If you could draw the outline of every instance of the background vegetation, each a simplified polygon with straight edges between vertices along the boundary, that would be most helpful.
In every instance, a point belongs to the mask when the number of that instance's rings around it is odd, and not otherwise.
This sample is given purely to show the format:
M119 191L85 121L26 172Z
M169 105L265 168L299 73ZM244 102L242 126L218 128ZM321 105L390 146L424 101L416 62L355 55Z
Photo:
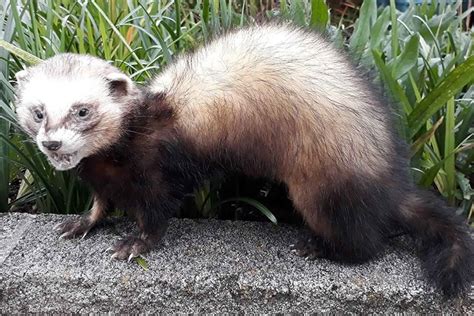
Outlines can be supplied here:
M474 149L474 58L472 50L472 33L466 21L473 9L462 9L459 4L446 5L445 0L436 5L411 6L403 13L396 11L392 0L390 6L378 9L375 0L365 0L360 8L359 17L355 24L352 16L330 16L325 0L282 0L278 1L236 0L161 0L96 1L48 0L30 1L0 0L0 211L15 210L67 213L83 212L89 208L91 201L88 189L77 180L73 172L55 172L18 126L14 113L14 72L60 52L88 53L110 60L138 82L144 82L157 73L177 55L207 41L213 36L227 29L276 18L290 20L294 23L327 32L336 45L350 51L355 61L365 67L376 71L376 80L383 84L397 105L400 133L411 145L413 179L422 186L436 190L472 222L473 217ZM183 216L214 216L238 218L248 204L275 222L285 189L264 180L251 180L236 175L223 183L210 179L189 198Z

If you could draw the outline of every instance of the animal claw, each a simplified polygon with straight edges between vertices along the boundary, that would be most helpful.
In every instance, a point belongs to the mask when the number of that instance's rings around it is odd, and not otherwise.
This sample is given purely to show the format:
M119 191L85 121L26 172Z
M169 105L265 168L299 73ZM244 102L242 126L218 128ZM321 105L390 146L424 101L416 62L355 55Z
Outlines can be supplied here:
M138 256L134 254L132 252L129 256L127 261L129 262L134 258Z
M82 234L81 240L83 240L89 232L89 230L86 230L83 235Z
M69 234L70 233L66 232L64 233L61 235L60 235L59 239L62 240L62 239L66 239L66 238Z
M119 256L117 252L113 253L115 254L112 254L110 258L113 259L115 259Z

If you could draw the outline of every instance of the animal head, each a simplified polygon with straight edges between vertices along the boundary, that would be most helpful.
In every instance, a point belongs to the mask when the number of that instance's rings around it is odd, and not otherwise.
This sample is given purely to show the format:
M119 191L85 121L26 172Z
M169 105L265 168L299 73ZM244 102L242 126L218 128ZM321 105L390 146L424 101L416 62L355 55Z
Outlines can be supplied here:
M40 150L47 156L51 164L58 170L65 170L73 168L84 158L96 153L114 144L119 138L122 133L124 120L132 105L138 90L130 78L119 70L105 61L88 55L66 54L60 54L32 67L17 73L17 94L16 111L20 124L24 129L35 141Z

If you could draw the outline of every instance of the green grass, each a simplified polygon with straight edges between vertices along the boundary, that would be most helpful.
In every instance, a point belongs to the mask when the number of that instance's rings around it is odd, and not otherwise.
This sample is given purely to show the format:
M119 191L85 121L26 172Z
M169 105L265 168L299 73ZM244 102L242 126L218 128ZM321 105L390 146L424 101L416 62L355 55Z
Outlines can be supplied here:
M262 12L259 0L198 0L192 1L168 0L90 1L84 2L43 0L37 1L0 0L0 65L0 167L0 212L34 203L41 212L76 213L89 209L91 202L89 192L71 172L57 172L52 169L30 140L22 133L16 121L13 109L13 95L14 73L28 65L62 52L88 53L111 61L138 82L144 82L157 73L177 55L200 45L226 29L242 26L266 18L279 18L292 20L296 24L327 31L339 47L346 47L357 61L366 67L376 69L379 79L396 102L400 132L412 146L413 177L420 185L436 189L472 221L473 215L474 105L474 59L472 51L472 33L462 30L467 12L459 14L456 7L442 5L437 11L428 5L412 7L405 13L396 12L392 6L378 11L373 0L366 0L360 10L360 17L353 28L345 29L344 25L328 26L330 17L324 0L280 0L279 4L268 2L266 6L274 9ZM217 210L228 201L250 205L272 220L276 220L268 209L253 196L241 196L238 190L223 190L221 184L212 179L194 192L194 207L201 216L215 216ZM11 181L22 182L18 196L8 198Z
M463 15L459 16L455 6L441 6L437 12L430 6L415 6L401 14L389 8L376 15L373 11L364 10L374 18L365 20L364 26L359 19L358 26L368 31L372 26L376 32L370 32L369 43L358 50L358 55L364 63L376 65L384 84L401 106L400 121L400 130L408 142L412 144L412 164L415 178L421 186L430 187L434 186L451 204L460 206L460 211L472 219L473 195L472 183L474 150L474 57L472 51L472 33L462 31ZM396 19L396 26L388 30L387 26L393 24ZM366 1L361 11L371 2ZM379 36L383 31L386 36Z

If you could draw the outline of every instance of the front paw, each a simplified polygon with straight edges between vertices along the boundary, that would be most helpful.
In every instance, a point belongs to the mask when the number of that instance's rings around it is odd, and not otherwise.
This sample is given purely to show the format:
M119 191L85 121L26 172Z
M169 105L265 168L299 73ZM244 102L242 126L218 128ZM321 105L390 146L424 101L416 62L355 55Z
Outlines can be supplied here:
M113 247L109 248L115 253L110 257L120 260L127 260L129 261L134 258L149 251L150 247L146 241L138 237L133 236L129 236L117 242Z
M61 233L60 239L70 239L80 237L83 239L94 226L94 222L93 224L88 217L82 216L76 219L71 219L59 224L54 228Z

